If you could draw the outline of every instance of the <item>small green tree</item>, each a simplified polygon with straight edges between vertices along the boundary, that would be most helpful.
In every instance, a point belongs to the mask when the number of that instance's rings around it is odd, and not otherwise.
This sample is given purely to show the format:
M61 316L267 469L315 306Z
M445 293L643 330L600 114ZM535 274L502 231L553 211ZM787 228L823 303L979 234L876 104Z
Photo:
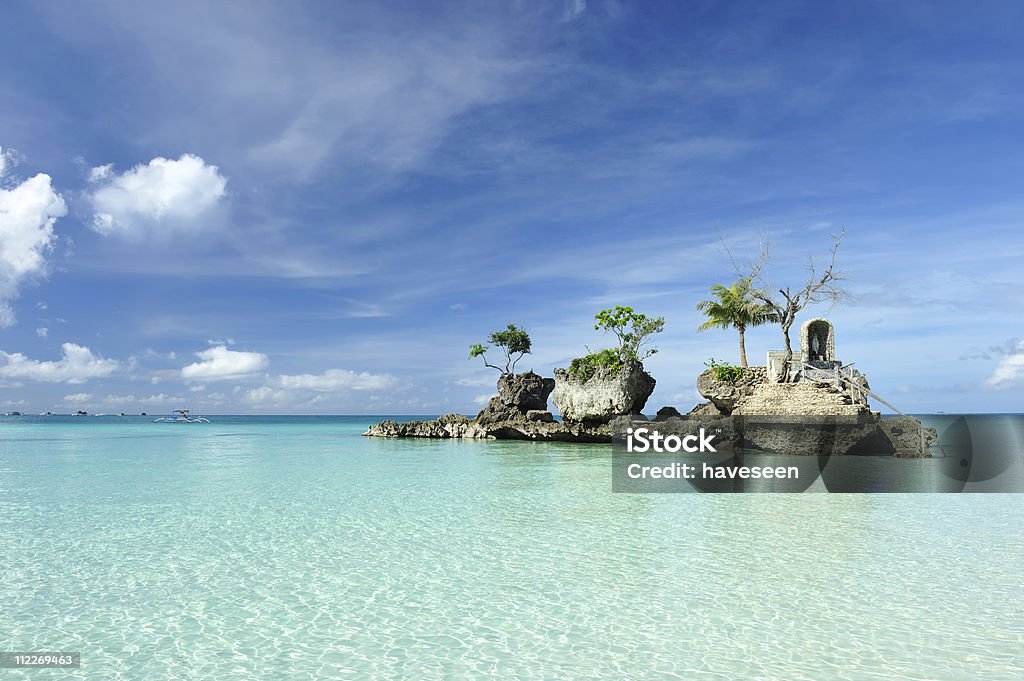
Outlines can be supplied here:
M752 288L752 281L750 277L744 277L728 287L718 284L711 287L711 293L718 300L705 300L697 303L697 309L702 311L709 318L696 329L700 332L715 328L736 328L739 335L740 363L742 367L748 367L745 346L745 330L749 327L779 321L779 315L775 307L764 303L757 298Z
M658 352L653 346L641 351L642 346L648 343L652 335L664 330L664 317L651 318L626 306L617 306L600 311L595 317L597 322L595 329L613 333L619 341L618 354L623 362L633 360L640 361Z
M478 343L470 346L469 358L482 357L485 366L498 370L503 375L514 373L516 364L524 356L531 353L532 347L532 342L527 332L513 324L508 324L505 330L493 332L488 337L488 345ZM485 354L492 346L501 349L505 357L504 367L492 364L487 361Z

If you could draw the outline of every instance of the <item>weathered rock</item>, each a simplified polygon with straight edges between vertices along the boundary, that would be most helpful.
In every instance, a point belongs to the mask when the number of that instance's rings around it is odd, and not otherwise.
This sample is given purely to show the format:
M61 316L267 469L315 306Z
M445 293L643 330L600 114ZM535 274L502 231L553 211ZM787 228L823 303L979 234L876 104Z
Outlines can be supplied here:
M566 369L555 369L555 386L552 399L564 421L574 423L607 423L617 416L640 413L654 389L656 380L644 370L642 363L634 361L627 363L618 373L601 367L587 381L581 381L570 375Z
M669 418L676 417L681 417L682 415L675 407L665 406L657 411L655 421L663 421Z
M451 414L435 420L400 423L390 420L370 426L363 436L387 438L487 439L507 439L543 441L606 443L612 440L611 428L606 424L577 424L532 419L551 413L532 410L519 419L496 422L483 426L463 415Z
M372 426L363 434L370 437L407 437L485 439L510 439L544 441L585 442L611 442L611 428L605 424L561 423L556 421L547 407L547 399L556 381L530 373L517 376L504 375L498 382L499 395L491 399L486 408L474 420L460 414L450 414L435 420L400 423L388 420Z
M476 417L477 423L481 425L494 424L509 420L520 420L530 411L547 411L548 398L555 386L555 379L544 378L532 372L528 372L521 375L505 374L500 377L497 385L498 395L490 400L488 404Z
M746 368L741 377L732 382L718 380L713 369L704 370L697 378L697 391L705 398L711 401L722 414L730 414L740 400L749 395L754 391L755 386L765 383L767 379L767 367L756 366Z
M612 441L612 432L609 424L593 424L554 422L509 421L487 426L486 431L488 436L495 439L504 439L593 443L607 443Z
M694 406L687 415L690 417L713 416L721 416L725 415L714 403L709 401Z
M938 439L937 431L933 428L926 427L916 418L909 416L895 416L890 418L882 419L879 425L882 431L892 444L894 449L894 456L901 458L921 458L930 456L930 445Z
M439 439L458 438L479 439L488 437L486 430L474 423L466 416L452 413L434 420L405 422L401 423L391 420L386 420L380 423L370 426L364 435L372 437L434 438Z
M772 415L738 416L732 416L740 425L745 446L751 449L777 454L808 456L839 456L851 454L886 455L893 453L891 445L878 428L878 418L876 414L867 413L856 415L833 416L825 415Z
M850 383L843 383L842 388L844 393L850 396L851 400L856 403L867 405L867 397L870 386L867 377L856 371Z

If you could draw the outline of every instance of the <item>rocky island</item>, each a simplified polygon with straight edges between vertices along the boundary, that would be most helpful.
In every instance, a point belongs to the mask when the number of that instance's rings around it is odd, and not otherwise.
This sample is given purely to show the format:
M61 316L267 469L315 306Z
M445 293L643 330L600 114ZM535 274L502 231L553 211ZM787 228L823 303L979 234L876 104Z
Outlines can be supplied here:
M925 427L918 419L902 414L884 419L869 407L868 396L874 396L866 377L849 365L835 360L834 328L827 319L812 319L802 324L800 356L787 361L781 353L769 353L767 365L728 371L713 367L697 376L697 391L707 400L683 414L673 407L662 407L655 418L661 432L683 434L694 432L701 427L715 429L727 447L788 454L868 454L907 457L927 457L936 438L935 430ZM402 423L389 420L373 425L363 434L372 437L499 439L575 442L612 442L615 435L650 421L642 413L657 383L637 357L627 355L625 361L588 361L555 371L552 379L530 372L518 374L503 372L497 383L497 394L475 418L450 413L437 419ZM556 421L547 405L550 397L562 418Z
M370 427L364 435L375 437L405 437L495 439L578 442L612 442L612 422L615 417L632 414L639 416L655 386L654 378L638 365L614 375L604 374L593 376L584 384L568 376L564 370L556 370L556 379L544 378L532 372L502 375L497 382L498 393L476 417L471 419L461 414L449 414L434 420L400 423L388 420ZM554 402L563 418L557 422L548 408L548 398L553 393Z

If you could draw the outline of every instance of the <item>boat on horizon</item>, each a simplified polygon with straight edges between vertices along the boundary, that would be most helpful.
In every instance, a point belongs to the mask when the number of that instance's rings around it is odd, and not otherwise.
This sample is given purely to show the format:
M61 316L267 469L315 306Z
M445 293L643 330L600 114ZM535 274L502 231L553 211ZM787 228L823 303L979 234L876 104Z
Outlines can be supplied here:
M152 422L156 423L209 423L210 421L204 417L191 415L190 410L186 408L182 408L173 410L171 415L166 417L159 417Z

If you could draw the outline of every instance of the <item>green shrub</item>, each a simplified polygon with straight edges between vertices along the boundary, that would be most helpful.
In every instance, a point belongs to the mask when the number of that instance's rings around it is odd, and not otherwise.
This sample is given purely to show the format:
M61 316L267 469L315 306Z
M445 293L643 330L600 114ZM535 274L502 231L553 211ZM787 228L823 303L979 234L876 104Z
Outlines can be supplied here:
M617 349L604 349L589 354L583 357L573 359L568 370L568 374L581 382L585 382L595 375L599 368L608 368L612 374L616 374L625 366Z
M595 317L595 330L611 331L619 341L618 353L623 360L631 359L641 361L658 352L656 348L640 349L648 343L652 335L664 331L664 317L652 318L627 306L617 306L600 311Z
M744 376L745 371L743 367L718 362L715 358L710 358L710 361L703 363L713 371L716 379L721 382L734 383L739 380Z

